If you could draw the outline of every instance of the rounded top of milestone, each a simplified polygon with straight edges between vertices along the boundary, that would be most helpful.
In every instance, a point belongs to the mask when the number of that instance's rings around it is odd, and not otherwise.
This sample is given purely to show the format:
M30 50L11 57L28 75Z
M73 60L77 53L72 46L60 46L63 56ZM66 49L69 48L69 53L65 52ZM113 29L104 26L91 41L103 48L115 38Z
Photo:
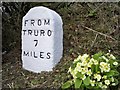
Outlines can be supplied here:
M55 11L43 6L37 6L32 8L28 11L28 13L23 17L24 19L27 15L27 17L32 17L36 18L40 17L47 18L54 18L52 19L56 18L57 15L57 19L60 21L61 21L62 24L62 20L61 16L57 13Z

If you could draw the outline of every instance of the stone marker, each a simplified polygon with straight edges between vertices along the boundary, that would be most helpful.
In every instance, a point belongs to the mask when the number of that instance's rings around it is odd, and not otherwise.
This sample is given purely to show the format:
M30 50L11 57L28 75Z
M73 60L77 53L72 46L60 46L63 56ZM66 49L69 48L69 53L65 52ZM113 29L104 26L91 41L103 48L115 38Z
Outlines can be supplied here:
M35 7L29 10L27 14L23 17L22 24L22 65L24 69L37 73L39 73L42 71L52 71L52 68L59 62L62 57L63 51L63 30L62 25L63 25L61 17L54 11L42 6L37 6L39 7Z

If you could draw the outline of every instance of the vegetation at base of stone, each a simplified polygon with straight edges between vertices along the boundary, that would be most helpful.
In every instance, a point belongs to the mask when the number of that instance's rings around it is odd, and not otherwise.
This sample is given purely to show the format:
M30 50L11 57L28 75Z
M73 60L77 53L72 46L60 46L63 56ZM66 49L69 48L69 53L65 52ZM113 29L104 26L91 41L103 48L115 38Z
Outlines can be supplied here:
M114 86L118 85L119 70L118 72L117 70L120 65L120 60L119 60L112 54L108 52L109 53L99 52L93 55L86 54L80 55L76 58L74 59L73 64L69 67L68 71L72 77L73 78L71 78L61 86L63 87L61 88L66 89L72 87L76 89L82 89L84 90L84 88L92 90L101 90L109 88L110 86Z
M119 32L119 25L118 21L120 12L120 6L119 8L120 3L112 3L108 2L108 3L101 2L101 3L76 2L70 2L62 3L64 2L52 3L54 2L49 3L45 2L46 3L36 2L18 2L14 3L10 2L3 2L2 9L2 40L3 48L2 46L3 52L6 51L9 53L3 55L3 61L6 61L3 64L2 78L3 78L2 84L3 88L26 88L30 89L39 88L53 88L57 89L60 88L63 83L72 77L68 75L67 71L73 60L79 55L85 53L87 53L91 55L97 52L101 51L108 52L108 50L111 50L111 53L119 58L120 53L119 48L120 48L119 41L120 37ZM53 72L43 72L39 74L37 74L23 70L21 63L21 24L22 18L27 12L30 8L34 7L35 6L45 6L54 10L60 14L63 20L64 26L63 24L64 34L64 52L63 57L61 60L54 69ZM120 85L119 85L115 87L110 87L110 89L108 90L116 90L120 89ZM118 68L119 70L120 72L120 68Z

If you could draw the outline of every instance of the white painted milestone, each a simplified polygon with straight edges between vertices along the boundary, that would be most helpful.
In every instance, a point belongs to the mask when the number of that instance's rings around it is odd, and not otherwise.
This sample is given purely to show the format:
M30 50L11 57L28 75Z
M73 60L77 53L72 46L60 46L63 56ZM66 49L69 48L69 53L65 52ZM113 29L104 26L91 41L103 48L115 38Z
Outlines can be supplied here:
M52 71L53 67L59 62L62 57L63 51L63 29L62 27L63 23L61 18L59 14L52 10L42 6L38 6L38 7L31 8L28 12L23 18L22 23L22 67L27 70L37 73L39 73L42 71Z

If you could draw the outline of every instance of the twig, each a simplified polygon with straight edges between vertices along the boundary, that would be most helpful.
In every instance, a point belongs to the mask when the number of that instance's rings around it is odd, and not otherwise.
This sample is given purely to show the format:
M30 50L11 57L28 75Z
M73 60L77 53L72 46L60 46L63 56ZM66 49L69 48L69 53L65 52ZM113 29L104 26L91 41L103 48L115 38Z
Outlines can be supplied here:
M114 38L103 33L97 31L85 26L81 26L86 29L94 32L101 35L112 39L113 40L117 40L115 39Z
M102 3L93 10L93 12L99 11L97 10L101 8L99 7L103 7L101 6L105 3L104 2ZM91 7L91 9L92 9L92 8Z
M32 90L40 86L39 84L37 85L31 85L34 86L30 88L27 90ZM48 81L46 81L44 82L43 83L42 85L43 85Z
M91 49L93 47L98 35L98 33L97 33L93 42L91 46Z
M10 84L6 84L10 87L8 88L12 88Z

